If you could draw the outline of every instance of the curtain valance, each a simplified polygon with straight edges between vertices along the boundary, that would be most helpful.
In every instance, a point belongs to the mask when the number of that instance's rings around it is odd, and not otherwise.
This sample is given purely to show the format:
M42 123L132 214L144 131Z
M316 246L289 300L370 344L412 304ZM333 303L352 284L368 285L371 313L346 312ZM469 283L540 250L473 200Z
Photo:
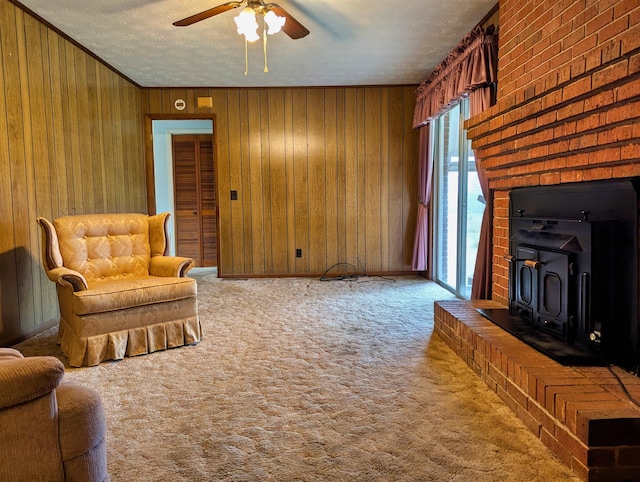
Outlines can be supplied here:
M467 35L449 55L416 90L416 104L414 115L413 127L418 128L425 125L439 114L455 101L480 88L485 87L497 81L497 55L498 51L497 36L493 34L494 29L492 25L486 31L481 27L477 27ZM490 105L491 99L480 99L481 105L472 110L480 112Z

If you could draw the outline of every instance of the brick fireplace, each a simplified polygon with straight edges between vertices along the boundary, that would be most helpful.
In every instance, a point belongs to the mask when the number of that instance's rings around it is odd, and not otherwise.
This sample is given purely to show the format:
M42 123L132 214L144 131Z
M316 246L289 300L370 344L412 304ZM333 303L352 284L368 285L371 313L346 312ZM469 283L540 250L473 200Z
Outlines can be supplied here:
M466 125L476 156L485 168L494 197L493 252L493 299L506 305L508 297L508 264L504 257L509 249L508 228L509 190L524 186L546 185L602 179L622 178L640 175L640 10L637 1L595 1L587 8L584 1L530 2L502 0L500 7L500 21L498 87L498 100L495 106L468 121ZM612 37L611 26L618 24L628 26ZM609 8L598 15L599 10L611 4ZM568 4L574 6L562 10Z
M640 177L640 5L637 0L499 0L499 54L497 103L465 124L479 163L485 168L494 203L492 243L492 306L509 307L509 262L510 248L509 201L512 190L523 187L560 185L577 182ZM606 368L588 369L588 383L583 372L568 374L560 364L537 361L527 369L526 376L545 383L523 382L524 367L503 353L512 351L510 338L492 335L491 348L479 341L483 335L474 331L474 325L485 327L484 323L466 311L456 318L453 308L441 312L437 330L512 408L548 446L584 480L640 480L640 411L614 389L608 390L612 379ZM589 420L586 426L599 427L607 442L594 445L588 436L581 438L578 432L586 428L575 427L575 420ZM564 411L570 404L576 410L568 427ZM614 438L615 423L626 424L619 441ZM631 376L632 392L640 397L638 378ZM555 372L564 373L559 384L547 384ZM585 384L592 384L598 389L583 391ZM601 394L616 391L615 400ZM586 403L582 416L579 406Z
M578 182L513 189L510 194L509 239L509 307L482 312L489 319L556 360L573 365L615 364L637 374L640 368L640 321L638 315L638 234L640 177Z

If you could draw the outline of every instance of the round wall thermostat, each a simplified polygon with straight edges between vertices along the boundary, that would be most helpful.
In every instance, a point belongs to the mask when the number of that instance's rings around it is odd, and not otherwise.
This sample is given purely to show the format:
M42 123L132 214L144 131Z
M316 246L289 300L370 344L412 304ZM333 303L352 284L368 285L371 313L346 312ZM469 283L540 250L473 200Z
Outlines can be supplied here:
M186 102L182 99L177 99L174 104L175 108L178 110L184 110L186 107Z

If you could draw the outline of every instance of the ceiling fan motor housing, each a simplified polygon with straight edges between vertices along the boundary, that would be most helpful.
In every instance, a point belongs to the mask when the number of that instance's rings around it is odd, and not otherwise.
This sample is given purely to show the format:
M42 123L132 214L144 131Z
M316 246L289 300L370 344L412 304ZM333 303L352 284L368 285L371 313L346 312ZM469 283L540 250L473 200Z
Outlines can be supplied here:
M263 12L268 9L268 6L264 4L263 0L247 0L247 7L253 9L257 12Z

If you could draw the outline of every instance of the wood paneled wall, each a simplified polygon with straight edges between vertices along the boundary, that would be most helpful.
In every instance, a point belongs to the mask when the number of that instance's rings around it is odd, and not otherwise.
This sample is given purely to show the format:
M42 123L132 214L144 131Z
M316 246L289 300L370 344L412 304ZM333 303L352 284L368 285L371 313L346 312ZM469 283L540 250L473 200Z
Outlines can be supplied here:
M58 320L58 311L54 285L45 275L40 262L40 233L36 221L37 216L54 218L62 215L101 212L146 212L146 193L140 89L8 1L0 0L0 147L0 346L19 340Z
M10 345L55 323L59 317L55 289L41 267L41 237L35 218L99 212L146 212L148 195L144 158L144 116L215 115L216 160L220 215L220 272L225 276L243 276L321 274L334 263L360 261L369 273L410 272L417 200L417 134L411 129L415 87L306 88L284 89L142 89L7 0L0 1L0 157L0 346ZM198 96L213 97L213 108L201 109L194 107ZM178 112L173 106L177 97L187 100L187 110ZM238 201L230 201L230 190L238 191ZM295 250L302 249L302 258L296 258Z
M143 89L143 113L152 116L213 114L219 200L220 238L220 258L219 271L222 276L240 276L320 274L336 263L362 263L368 273L410 272L417 201L418 137L411 127L415 102L414 87L403 87L223 89ZM197 97L213 97L213 108L197 108ZM175 110L174 103L178 98L186 100L187 108L182 111ZM237 190L238 200L230 201L231 190ZM302 258L296 258L296 249L302 249Z

